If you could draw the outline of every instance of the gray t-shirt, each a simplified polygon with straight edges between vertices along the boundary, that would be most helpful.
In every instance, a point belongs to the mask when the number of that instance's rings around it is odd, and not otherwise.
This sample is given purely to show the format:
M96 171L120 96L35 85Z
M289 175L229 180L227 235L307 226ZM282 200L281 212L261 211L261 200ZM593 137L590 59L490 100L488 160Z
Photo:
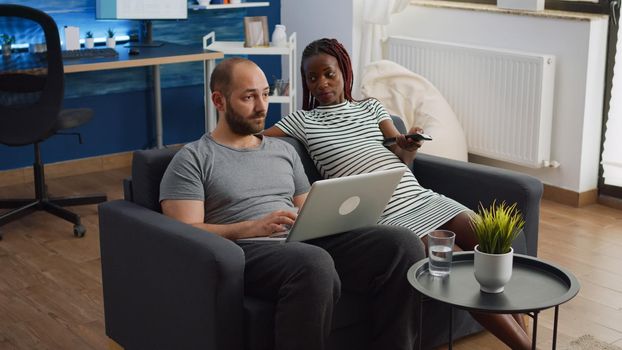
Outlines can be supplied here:
M204 200L205 212L204 222L212 224L229 224L249 220L255 220L273 211L294 208L292 197L308 192L310 186L299 156L293 147L284 141L264 136L259 147L246 149L236 149L218 143L208 133L199 139L185 146L176 154L165 172L160 185L160 201L167 199L188 200Z

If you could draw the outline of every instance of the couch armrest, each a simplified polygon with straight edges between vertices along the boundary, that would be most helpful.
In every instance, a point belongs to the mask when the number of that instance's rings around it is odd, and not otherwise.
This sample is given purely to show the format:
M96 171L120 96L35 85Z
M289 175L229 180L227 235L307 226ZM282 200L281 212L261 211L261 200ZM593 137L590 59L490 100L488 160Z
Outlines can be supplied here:
M124 200L118 200L99 204L100 239L106 334L126 348L148 349L198 348L207 349L243 349L243 295L244 255L242 249L229 240L172 219L161 214Z
M524 233L526 242L527 254L537 256L538 230L540 205L543 189L541 181L532 176L508 170L477 164L458 161L419 153L414 162L414 172L421 185L451 198L474 210L478 208L480 202L486 206L490 205L496 198L497 202L506 201L509 205L516 202L518 208L523 214L525 220Z

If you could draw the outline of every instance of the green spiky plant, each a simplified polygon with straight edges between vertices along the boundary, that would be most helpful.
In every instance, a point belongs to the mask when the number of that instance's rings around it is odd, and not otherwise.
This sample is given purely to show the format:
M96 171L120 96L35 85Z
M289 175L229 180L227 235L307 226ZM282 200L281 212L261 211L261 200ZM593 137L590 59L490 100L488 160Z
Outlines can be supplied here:
M93 38L94 36L92 31L87 31L85 35L85 38Z
M4 33L0 35L0 41L1 41L3 45L10 45L14 43L15 43L15 36L6 34L7 33Z
M110 27L107 31L107 37L110 38L114 38L115 33Z
M518 235L523 227L525 222L520 212L517 208L517 204L507 205L504 201L498 206L495 200L489 208L485 208L480 202L480 208L477 213L471 216L471 225L476 235L479 246L478 248L480 252L491 254L504 254L510 252L511 244Z

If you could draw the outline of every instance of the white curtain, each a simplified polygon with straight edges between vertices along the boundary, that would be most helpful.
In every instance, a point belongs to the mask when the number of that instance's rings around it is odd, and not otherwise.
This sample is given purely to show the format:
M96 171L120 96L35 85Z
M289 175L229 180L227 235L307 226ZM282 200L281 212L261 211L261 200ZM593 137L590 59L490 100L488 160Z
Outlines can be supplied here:
M382 60L382 41L386 39L386 27L390 22L391 15L403 11L409 4L411 0L363 0L363 9L362 14L363 18L363 22L361 30L361 36L360 47L358 55L359 60L357 65L354 69L354 79L355 85L353 91L354 98L360 98L360 85L362 73L365 66L374 61Z
M622 25L618 27L618 39L617 44L610 105L610 108L606 125L604 148L602 156L604 184L609 185L622 187L622 32Z

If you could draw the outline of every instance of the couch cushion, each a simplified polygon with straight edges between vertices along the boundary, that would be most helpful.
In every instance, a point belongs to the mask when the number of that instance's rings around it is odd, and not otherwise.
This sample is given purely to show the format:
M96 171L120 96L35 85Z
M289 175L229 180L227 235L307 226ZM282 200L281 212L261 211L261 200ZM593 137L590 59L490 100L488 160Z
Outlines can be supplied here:
M308 177L308 179L311 184L316 181L322 179L322 177L318 171L314 163L310 157L305 147L301 142L296 139L292 137L280 137L280 138L293 146L296 150L301 159L303 166Z
M132 201L137 204L155 211L161 212L161 208L159 202L159 189L161 180L166 169L178 149L168 149L163 149L141 150L134 152L132 163Z

